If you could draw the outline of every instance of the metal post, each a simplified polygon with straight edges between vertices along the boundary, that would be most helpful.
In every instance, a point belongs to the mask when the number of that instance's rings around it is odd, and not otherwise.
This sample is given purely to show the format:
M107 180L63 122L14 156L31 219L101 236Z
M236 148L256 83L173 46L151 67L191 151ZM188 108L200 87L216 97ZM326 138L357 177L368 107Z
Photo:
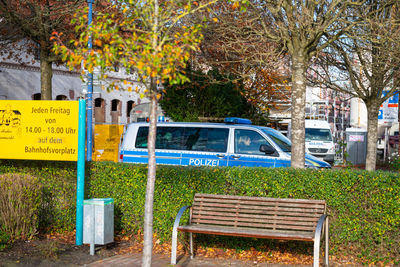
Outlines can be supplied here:
M90 255L95 255L95 226L96 228L95 221L95 211L96 205L92 205L92 212L91 217L92 223L91 227L92 226L91 240L90 245Z
M93 93L93 74L91 71L88 75L88 82L87 103L87 161L91 161L92 159L93 127L93 101L92 97ZM89 28L91 27L92 19L92 5L94 1L95 0L87 0L89 9L88 14L88 24ZM89 36L88 44L89 52L92 48L92 38L93 37Z
M77 196L76 219L76 245L83 245L83 208L85 176L85 118L85 104L86 106L85 100L81 99L79 101L79 116L78 139L78 150L77 173Z

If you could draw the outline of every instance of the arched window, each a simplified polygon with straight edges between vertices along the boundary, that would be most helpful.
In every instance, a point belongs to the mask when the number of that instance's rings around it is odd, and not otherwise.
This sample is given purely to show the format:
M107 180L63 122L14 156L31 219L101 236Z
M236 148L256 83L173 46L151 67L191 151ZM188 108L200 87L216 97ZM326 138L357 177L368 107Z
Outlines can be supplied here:
M37 93L35 94L32 95L32 100L41 100L41 93Z
M104 99L100 98L96 98L94 101L94 109L95 119L95 123L105 123L105 103Z
M117 99L113 99L111 102L111 117L112 123L119 123L121 114L121 101Z
M67 96L63 95L57 95L56 98L56 100L68 100Z
M134 106L134 101L131 100L127 102L127 110L126 108L127 113L126 114L127 122L130 122L130 115L131 111Z

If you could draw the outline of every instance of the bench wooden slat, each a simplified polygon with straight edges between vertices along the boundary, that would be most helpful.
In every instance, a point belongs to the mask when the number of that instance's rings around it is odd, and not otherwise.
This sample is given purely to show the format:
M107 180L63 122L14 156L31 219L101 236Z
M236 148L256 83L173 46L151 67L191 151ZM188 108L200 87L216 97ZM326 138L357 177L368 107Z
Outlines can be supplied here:
M276 224L291 225L310 226L315 227L317 222L318 221L309 221L287 220L282 220L278 218L274 218L272 217L266 221L265 218L250 218L236 217L232 220L233 217L210 216L209 216L204 216L200 217L196 217L192 218L192 222L195 223L202 223L203 220L212 220L226 222L232 222L235 224L242 222L251 222L261 224L261 228L263 223L264 224L270 223Z
M310 210L306 213L301 209L281 209L269 207L265 208L259 208L257 207L253 208L243 208L243 212L240 213L255 214L262 214L269 215L267 214L288 215L292 214L295 216L319 217L324 213L323 210ZM201 211L210 211L227 212L227 213L231 212L236 213L240 211L237 208L233 207L230 208L226 207L215 207L193 206L193 210L194 212Z
M310 231L314 231L315 227L316 226L297 226L293 225L289 226L284 224L278 223L256 223L236 222L232 222L212 220L200 220L202 221L197 221L202 225L215 225L236 227L239 229L242 227L250 227L255 228L260 230L265 229L290 229L295 230ZM197 220L193 220L193 224L196 224Z
M177 230L184 232L200 233L209 234L221 235L236 236L249 237L262 238L279 239L292 240L313 241L313 234L309 232L293 231L270 231L257 229L247 228L241 228L225 227L213 226L205 225L207 226L190 225L185 226L179 226Z
M310 222L314 222L316 223L318 221L319 217L302 217L303 214L296 215L288 214L291 216L270 213L272 214L270 215L262 214L240 213L241 214L223 212L213 211L196 210L195 213L192 214L193 218L201 218L205 216L211 216L226 217L229 219L233 219L229 217L248 218L258 218L266 220L272 220L276 219L280 220L299 221Z
M319 200L299 199L291 199L277 198L257 197L240 196L222 195L204 194L200 193L196 193L195 196L195 202L197 198L198 199L202 198L207 199L207 198L212 199L225 199L250 200L254 201L256 200L267 201L278 202L299 203L319 203L325 205L327 201L323 200Z
M270 201L272 200L264 201L259 201L261 200L254 201L248 200L226 199L216 199L200 198L196 198L193 203L196 204L201 203L204 205L212 205L210 206L218 205L218 203L228 204L232 204L236 205L236 204L240 203L240 205L261 206L273 206L277 205L282 207L286 207L309 208L314 208L318 209L319 208L324 209L325 205L321 203L306 203L302 202L300 203L283 201L285 202L277 201Z

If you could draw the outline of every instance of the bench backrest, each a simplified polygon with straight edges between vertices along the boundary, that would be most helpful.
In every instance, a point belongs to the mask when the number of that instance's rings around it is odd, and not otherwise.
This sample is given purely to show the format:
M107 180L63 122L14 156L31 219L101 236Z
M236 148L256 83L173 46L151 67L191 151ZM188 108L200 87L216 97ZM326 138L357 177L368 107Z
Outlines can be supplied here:
M280 231L314 232L318 220L326 211L326 204L324 200L286 199L258 197L234 196L224 195L196 194L194 200L192 207L192 224L201 224L251 228Z

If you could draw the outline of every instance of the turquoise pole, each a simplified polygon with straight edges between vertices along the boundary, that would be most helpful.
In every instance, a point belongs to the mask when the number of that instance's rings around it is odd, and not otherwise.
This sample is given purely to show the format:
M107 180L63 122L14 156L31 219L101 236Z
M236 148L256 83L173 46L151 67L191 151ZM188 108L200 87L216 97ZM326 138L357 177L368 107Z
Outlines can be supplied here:
M83 210L85 175L85 134L86 114L85 109L86 111L86 104L84 99L79 99L79 117L78 140L78 150L77 173L77 191L76 214L76 245L83 245Z

